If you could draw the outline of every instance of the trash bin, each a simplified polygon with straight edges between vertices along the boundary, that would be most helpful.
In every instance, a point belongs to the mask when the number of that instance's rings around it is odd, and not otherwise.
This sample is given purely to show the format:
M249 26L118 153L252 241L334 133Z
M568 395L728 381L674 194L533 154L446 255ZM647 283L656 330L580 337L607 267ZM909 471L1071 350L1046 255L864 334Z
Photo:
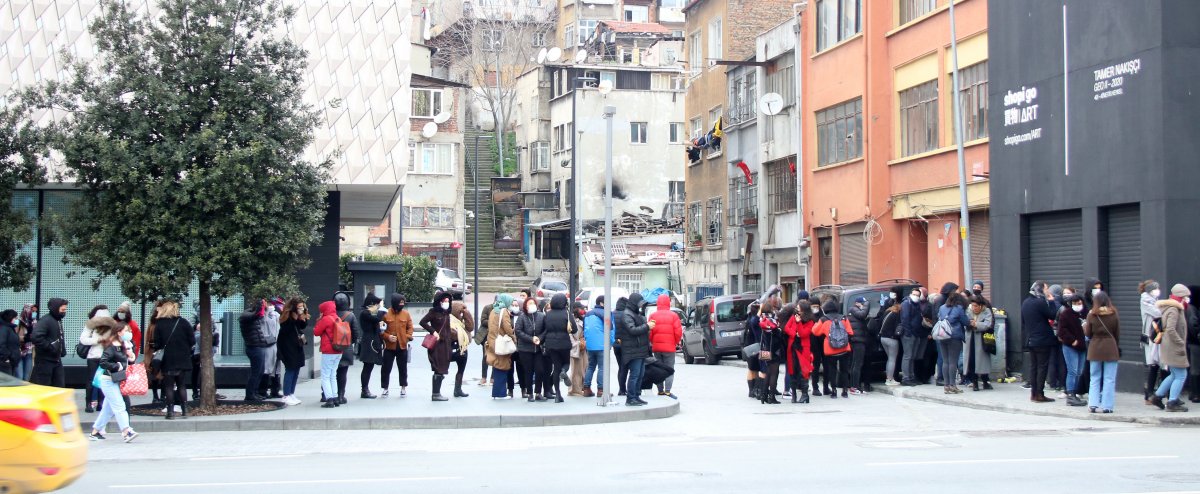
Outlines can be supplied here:
M1001 309L994 309L994 322L993 329L995 334L996 344L996 352L992 357L991 367L992 371L991 378L996 379L1007 377L1007 316L1005 311Z

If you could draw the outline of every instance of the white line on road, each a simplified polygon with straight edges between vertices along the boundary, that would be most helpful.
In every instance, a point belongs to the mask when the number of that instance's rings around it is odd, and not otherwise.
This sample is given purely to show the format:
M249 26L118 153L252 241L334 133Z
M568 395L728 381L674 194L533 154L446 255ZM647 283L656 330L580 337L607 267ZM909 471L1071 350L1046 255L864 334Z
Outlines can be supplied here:
M267 485L300 485L323 484L367 483L398 482L438 481L449 480L461 480L461 477L402 477L398 478L339 479L294 480L260 481L234 482L190 483L156 484L135 484L109 485L110 489L142 489L204 487L221 487Z
M748 444L753 443L753 441L745 440L723 440L721 441L707 441L685 442L672 442L660 443L659 446L701 446L714 445L737 444Z
M901 466L924 465L956 465L1002 463L1064 462L1077 461L1102 461L1176 459L1180 457L1172 455L1162 456L1136 456L1114 457L1074 457L1052 458L1028 458L994 459L956 460L906 461L902 462L879 462L865 464L869 466Z
M296 458L307 456L303 454L282 454L280 455L258 455L236 456L208 457L196 457L188 459L191 461L212 461L235 460L277 459Z

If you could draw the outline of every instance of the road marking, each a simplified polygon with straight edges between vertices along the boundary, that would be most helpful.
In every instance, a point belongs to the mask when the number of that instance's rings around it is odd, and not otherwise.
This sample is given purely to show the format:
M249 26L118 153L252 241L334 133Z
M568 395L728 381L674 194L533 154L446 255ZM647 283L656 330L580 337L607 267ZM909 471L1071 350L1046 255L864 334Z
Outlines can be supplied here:
M1003 463L1024 463L1047 462L1092 461L1140 460L1175 459L1180 457L1172 455L1165 455L1161 456L1136 456L1114 457L1074 457L1052 458L1029 458L995 459L957 460L906 461L902 462L885 462L867 463L866 466L901 466L924 465L957 465Z
M347 479L290 480L264 481L229 482L195 483L151 484L137 484L109 485L110 489L152 489L165 488L212 487L248 486L265 485L301 485L324 484L370 483L393 482L409 482L430 481L461 480L461 477L400 477L398 478Z
M685 442L674 442L660 443L659 446L701 446L714 445L737 444L750 444L755 441L743 440L722 440L720 441L707 441Z
M235 460L273 459L297 458L307 456L304 454L283 454L279 455L258 455L236 456L210 457L197 457L188 459L191 461L212 461Z

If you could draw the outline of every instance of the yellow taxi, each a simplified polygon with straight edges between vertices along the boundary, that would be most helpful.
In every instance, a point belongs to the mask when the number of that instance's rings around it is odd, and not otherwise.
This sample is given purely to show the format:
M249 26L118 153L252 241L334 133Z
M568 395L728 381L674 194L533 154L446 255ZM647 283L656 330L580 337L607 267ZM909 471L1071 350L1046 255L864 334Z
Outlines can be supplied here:
M86 467L88 442L80 430L78 411L73 396L73 390L33 385L0 372L0 492L15 493L37 493L53 491L67 486L84 474Z

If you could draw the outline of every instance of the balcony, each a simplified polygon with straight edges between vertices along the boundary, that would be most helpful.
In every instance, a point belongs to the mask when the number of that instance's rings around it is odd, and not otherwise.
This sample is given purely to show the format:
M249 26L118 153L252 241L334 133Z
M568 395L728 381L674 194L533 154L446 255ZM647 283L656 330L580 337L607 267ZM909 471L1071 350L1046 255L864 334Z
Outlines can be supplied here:
M521 205L521 210L557 210L559 206L559 194L555 192L530 191L520 193Z

